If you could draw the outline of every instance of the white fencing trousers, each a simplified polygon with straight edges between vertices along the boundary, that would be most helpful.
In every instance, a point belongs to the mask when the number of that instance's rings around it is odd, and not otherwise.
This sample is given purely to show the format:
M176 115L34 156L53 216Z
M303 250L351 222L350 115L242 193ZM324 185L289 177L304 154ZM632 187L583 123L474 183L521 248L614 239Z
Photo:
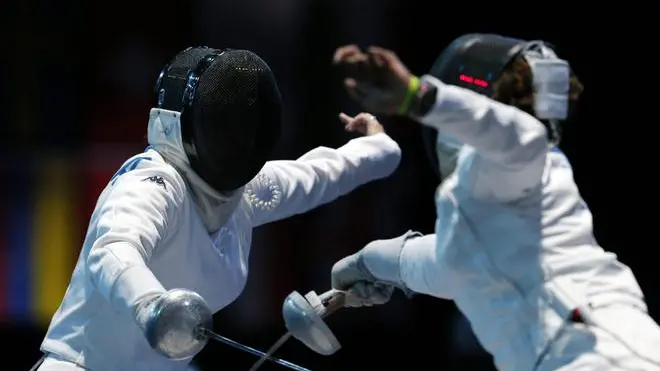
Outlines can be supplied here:
M660 327L647 313L635 307L627 305L612 305L607 307L597 308L591 311L591 315L596 325L573 324L555 341L547 355L536 370L541 371L660 371Z

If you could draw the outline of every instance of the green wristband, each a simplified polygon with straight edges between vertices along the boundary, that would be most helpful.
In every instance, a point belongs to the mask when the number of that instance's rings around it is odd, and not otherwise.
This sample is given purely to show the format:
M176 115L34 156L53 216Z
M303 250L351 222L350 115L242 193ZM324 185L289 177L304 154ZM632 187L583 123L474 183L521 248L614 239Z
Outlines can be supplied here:
M420 87L420 80L417 76L412 76L409 81L406 95L403 101L399 107L398 112L401 115L406 115L410 107L414 96L418 91Z

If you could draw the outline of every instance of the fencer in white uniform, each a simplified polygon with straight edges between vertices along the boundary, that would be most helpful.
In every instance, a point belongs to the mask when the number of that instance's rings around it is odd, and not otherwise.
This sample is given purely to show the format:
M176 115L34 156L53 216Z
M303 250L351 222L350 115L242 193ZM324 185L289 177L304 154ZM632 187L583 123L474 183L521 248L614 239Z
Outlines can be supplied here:
M365 53L351 46L339 49L336 62L350 66L347 88L370 111L392 113L392 103L410 105L401 110L422 124L437 130L437 160L445 178L437 190L435 200L437 211L435 234L425 235L410 231L395 239L373 241L358 252L337 262L332 271L333 286L338 289L352 289L360 299L349 304L355 306L379 304L388 301L392 286L410 293L419 293L452 300L466 317L481 345L492 355L498 370L526 371L533 370L660 370L660 329L647 312L643 294L630 268L600 246L593 235L592 216L575 183L569 161L557 147L559 121L566 118L571 85L568 64L558 58L550 47L542 42L529 42L492 35L469 34L459 38L446 49L429 73L420 80L412 76L392 52L377 48ZM530 69L529 84L535 101L515 107L490 98L499 89L487 75L499 76L507 67L514 77L515 68L526 63ZM405 88L373 84L365 73L354 67L371 58L376 61L368 68L382 68ZM399 101L390 102L378 97L394 97L398 95ZM392 93L377 95L379 88ZM507 97L499 96L501 101L509 103Z
M347 129L366 133L337 149L318 147L294 161L269 161L252 166L258 173L235 177L239 182L249 176L235 191L225 192L220 184L248 167L243 161L241 169L224 168L224 177L216 177L203 166L205 145L215 145L205 139L215 139L229 147L238 142L275 141L271 125L279 125L274 116L264 115L263 107L270 109L279 105L279 94L267 64L248 51L227 51L194 47L183 52L165 70L159 85L159 108L152 109L148 119L148 150L127 160L102 192L92 215L81 252L63 301L53 317L41 348L46 355L38 371L74 370L113 371L185 371L193 354L167 354L167 349L155 349L145 335L153 326L172 327L170 334L177 332L177 318L160 318L152 306L175 289L186 289L201 295L211 312L217 312L231 303L241 294L248 276L252 230L258 226L304 212L331 201L370 181L388 176L396 169L400 160L400 149L370 114L344 118ZM176 111L162 107L170 107L163 95L176 90L178 72L187 85L199 84L195 102L188 102ZM214 93L230 94L220 75L232 71L242 75L231 77L229 84L235 89L224 108L225 116L205 123L201 114L185 118L201 103L207 115L225 98ZM194 130L214 130L216 125L229 125L224 132L231 142L210 135L191 141L190 124ZM249 146L238 154L222 152L215 158L260 161L260 149L250 153ZM246 122L229 122L232 115L246 118ZM242 97L248 99L247 109L239 107ZM258 114L256 120L249 116L254 109ZM205 81L208 73L215 77Z

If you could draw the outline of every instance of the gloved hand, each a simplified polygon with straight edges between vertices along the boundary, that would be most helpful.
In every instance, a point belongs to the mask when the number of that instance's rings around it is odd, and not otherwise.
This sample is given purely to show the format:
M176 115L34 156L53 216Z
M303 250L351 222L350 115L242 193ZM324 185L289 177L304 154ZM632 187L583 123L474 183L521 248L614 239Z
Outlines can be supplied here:
M340 68L342 73L345 77L344 85L350 96L368 111L381 114L407 114L415 94L419 87L419 79L410 73L406 66L401 62L394 52L380 47L371 47L365 52L361 51L356 45L347 45L337 49L333 58L333 63Z
M144 299L136 308L136 320L152 348L169 359L178 360L191 358L199 352L206 344L208 339L200 333L199 328L202 327L212 329L212 313L205 301L200 295L192 291L183 289L172 289L163 294Z
M340 260L332 266L331 281L333 289L348 291L346 306L354 307L378 305L388 302L395 288L401 289L406 295L410 296L414 293L407 288L401 279L399 271L399 263L400 255L405 243L406 239L413 235L418 236L418 233L409 231L402 236L388 240L377 240L370 243L358 252Z

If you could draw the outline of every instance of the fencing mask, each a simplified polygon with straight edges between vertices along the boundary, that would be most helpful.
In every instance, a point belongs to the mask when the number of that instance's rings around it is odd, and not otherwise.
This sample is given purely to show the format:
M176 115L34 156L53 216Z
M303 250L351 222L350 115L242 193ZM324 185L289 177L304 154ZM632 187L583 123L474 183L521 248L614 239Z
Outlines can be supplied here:
M201 178L218 192L232 191L248 183L259 171L270 157L279 137L281 126L281 97L276 80L268 64L255 54L247 50L215 49L204 47L196 47L183 50L161 71L155 88L157 108L181 112L181 133L184 150L192 168Z
M475 34L459 36L442 52L428 73L447 84L459 86L471 90L489 97L493 97L493 84L497 81L504 70L515 58L521 55L526 59L532 71L534 94L534 115L545 123L552 137L558 134L558 126L557 121L566 119L568 114L568 101L570 68L567 62L558 58L550 45L542 41L528 41L491 34ZM423 136L425 146L435 169L439 169L438 153L443 149L443 138L439 138L436 129L424 127ZM449 175L442 173L441 177Z

